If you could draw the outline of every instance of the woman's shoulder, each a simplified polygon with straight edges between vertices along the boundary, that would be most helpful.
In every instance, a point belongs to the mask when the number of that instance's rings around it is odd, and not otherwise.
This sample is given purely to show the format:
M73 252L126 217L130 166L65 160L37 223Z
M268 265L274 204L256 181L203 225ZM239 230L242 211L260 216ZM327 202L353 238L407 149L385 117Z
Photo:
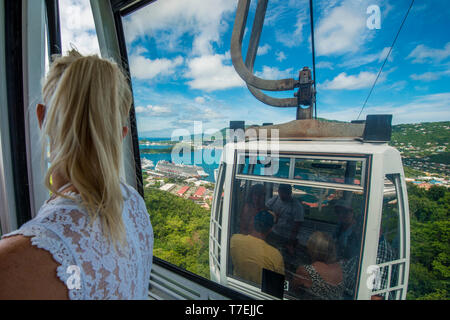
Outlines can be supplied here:
M125 201L129 201L130 200L139 202L142 206L143 203L145 206L145 202L144 199L140 193L132 186L124 182L121 182L121 185Z
M121 183L124 191L124 197L125 203L124 208L124 212L131 220L136 228L141 229L146 229L151 228L150 217L148 213L144 198L140 194L136 189L125 183Z
M330 270L334 270L338 271L342 269L342 266L340 261L337 261L333 263L326 263L319 261L315 261L317 262L313 262L311 265L317 272L322 273L329 272Z
M50 253L50 252L33 245L31 239L23 235L17 234L3 238L0 242L0 284L0 299L68 299L68 292L66 286L58 279L56 271L58 265Z
M58 233L57 230L63 231L62 229L70 227L71 231L85 229L89 224L90 220L90 216L81 204L81 198L79 195L73 194L70 199L60 197L53 199L51 199L42 205L36 217L31 220L24 225L25 226L39 225L44 226L53 231Z

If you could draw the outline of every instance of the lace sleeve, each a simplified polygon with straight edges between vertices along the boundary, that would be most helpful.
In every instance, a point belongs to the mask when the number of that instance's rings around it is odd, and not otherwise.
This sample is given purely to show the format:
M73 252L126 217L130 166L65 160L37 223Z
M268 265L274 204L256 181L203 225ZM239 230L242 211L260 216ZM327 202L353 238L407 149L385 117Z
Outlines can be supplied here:
M82 287L83 287L81 270L77 265L74 256L64 242L56 233L41 225L37 224L28 225L26 224L19 229L13 232L3 236L3 238L18 235L22 235L26 237L30 237L31 244L36 247L48 251L59 265L56 270L58 278L64 283L68 290L69 298L72 300L79 300L84 299Z

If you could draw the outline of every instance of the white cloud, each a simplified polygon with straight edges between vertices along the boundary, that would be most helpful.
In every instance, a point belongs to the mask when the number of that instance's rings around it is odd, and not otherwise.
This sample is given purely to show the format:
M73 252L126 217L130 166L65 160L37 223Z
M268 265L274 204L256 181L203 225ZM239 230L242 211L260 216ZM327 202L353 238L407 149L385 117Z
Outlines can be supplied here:
M361 49L361 46L369 36L366 26L366 20L367 18L365 10L367 7L362 3L356 4L355 1L347 0L339 6L327 9L328 14L319 19L315 30L317 55L319 56L355 52Z
M317 63L316 64L316 68L321 69L327 69L334 70L334 64L333 64L330 62L325 61L321 61Z
M74 47L76 49L81 53L85 55L92 54L100 54L97 36L96 37L95 26L89 1L90 0L61 0L59 3L61 19L61 30L62 52L65 53Z
M203 104L207 101L206 100L204 97L196 97L195 100L196 103Z
M409 77L411 77L411 79L416 80L431 81L439 79L439 75L437 73L429 72L425 72L427 73L419 74L413 74Z
M285 46L289 48L295 47L300 45L303 41L303 27L307 21L306 11L302 9L297 15L297 17L294 32L287 32L284 30L277 29L275 33L276 40Z
M446 76L450 75L450 68L449 70L433 72L427 72L420 74L412 74L410 77L411 79L420 81L424 81L428 82L437 80L444 76Z
M372 54L362 55L355 57L356 58L346 60L346 61L339 65L339 67L348 68L355 68L375 62L381 63L382 62L386 59L388 52L389 54L390 47L384 47L380 52ZM389 63L393 61L393 56L391 51L391 54L388 59Z
M257 53L258 56L261 56L266 54L270 51L271 47L269 44L264 44L263 46L259 46Z
M150 105L144 106L146 107L139 106L135 108L136 113L147 117L168 117L173 115L171 108L155 105L156 106Z
M59 5L62 19L61 20L61 36L62 52L65 53L73 48L77 49L81 53L85 55L90 54L100 54L94 21L89 0L60 0Z
M192 126L194 121L199 121L203 124L211 123L211 122L219 120L223 120L224 116L221 109L220 112L216 109L204 106L187 105L180 108L178 111L177 117L175 119L171 120L170 125L176 127L181 127Z
M286 56L283 51L280 51L276 53L276 60L281 62L286 59Z
M348 75L344 72L341 73L332 80L328 80L323 83L319 85L320 88L328 90L353 90L365 88L370 87L374 82L376 78L377 74L369 72L362 71L357 75ZM385 78L385 76L381 76L379 80L381 83Z
M400 80L400 81L395 82L388 86L388 89L391 89L396 91L400 91L404 89L408 84L408 82L404 80Z
M151 37L157 42L158 48L165 50L181 51L185 48L182 45L181 37L186 34L193 36L193 41L192 50L194 54L203 55L213 53L212 42L220 43L220 37L221 31L225 30L228 26L224 21L224 15L233 13L236 7L236 1L208 0L209 1L199 0L182 1L174 0L164 0L149 4L148 6L135 12L124 20L124 28L127 40L130 44L139 37Z
M208 121L215 119L221 119L222 117L222 115L214 110L210 108L204 108L203 111L203 115L202 113L203 119L205 119Z
M134 54L136 55L140 55L144 53L148 53L148 49L144 47L140 46L136 46L134 49Z
M440 62L450 57L450 42L448 42L443 49L434 49L426 46L422 44L418 45L408 56L407 59L413 59L412 62L417 63Z
M213 55L206 55L194 58L188 61L188 71L183 75L187 78L191 80L186 83L193 89L198 89L206 91L213 91L245 86L244 81L239 76L232 65L227 65L225 64L229 59L227 55L215 54Z
M368 114L393 114L393 124L408 123L414 123L440 121L448 121L450 118L450 112L448 107L450 104L450 92L435 94L414 97L413 100L405 103L397 104L390 103L376 106L367 106L359 119L365 119ZM330 119L348 121L356 119L361 109L360 105L359 107L348 108L330 112L321 112L318 116Z
M183 64L184 59L180 56L179 56L172 60L164 58L156 59L152 60L141 56L137 56L135 55L130 57L130 70L132 77L142 80L147 80L152 79L158 76L168 76L174 74L177 67Z
M263 66L263 68L262 72L257 72L254 74L258 77L269 80L276 80L286 78L292 78L293 76L293 68L289 68L285 70L279 70L279 69L275 67Z
M269 3L266 16L263 24L268 27L273 27L275 30L275 40L288 48L300 46L304 40L303 37L303 31L305 24L309 23L309 13L308 9L309 7L308 0L271 0ZM286 25L290 26L286 28L281 27Z

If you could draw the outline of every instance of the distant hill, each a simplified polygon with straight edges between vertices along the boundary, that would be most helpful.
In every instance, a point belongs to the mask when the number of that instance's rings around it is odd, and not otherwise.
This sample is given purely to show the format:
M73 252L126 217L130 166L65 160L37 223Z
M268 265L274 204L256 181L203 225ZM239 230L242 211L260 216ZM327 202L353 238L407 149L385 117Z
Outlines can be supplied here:
M433 173L448 176L450 167L450 153L448 149L448 145L450 141L450 121L436 122L409 124L394 125L392 129L392 136L390 144L396 148L401 152L404 164L407 168L405 169L407 176L414 176L421 175L425 172ZM340 121L329 120L320 118L321 121L340 122ZM225 137L226 128L219 131ZM246 128L250 126L246 124Z
M447 147L450 140L450 121L444 121L442 122L434 122L411 124L406 124L394 125L393 127L391 143L395 147L403 149L406 154L418 154L429 155L432 153L438 153Z
M425 172L442 174L448 176L450 167L450 153L448 147L450 140L450 121L445 121L441 122L435 122L393 125L392 136L390 144L400 151L405 165L413 169Z
M390 144L401 152L407 176L411 177L421 175L425 172L434 173L445 176L450 176L450 153L448 146L450 139L450 121L443 121L441 122L434 122L394 125L392 129L392 136ZM169 136L171 135L160 131L140 133L141 137ZM227 128L224 128L214 134L216 137L221 135L225 140ZM210 140L210 135L205 135L203 140ZM325 121L340 122L321 118L319 120ZM200 137L192 135L191 140ZM245 126L247 128L255 124L250 124Z

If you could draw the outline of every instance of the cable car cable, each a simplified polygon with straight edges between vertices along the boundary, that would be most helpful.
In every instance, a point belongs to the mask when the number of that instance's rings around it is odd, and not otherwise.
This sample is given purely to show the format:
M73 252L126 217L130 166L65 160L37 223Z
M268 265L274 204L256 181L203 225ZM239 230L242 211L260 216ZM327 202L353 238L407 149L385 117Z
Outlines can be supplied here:
M314 99L315 117L317 120L317 112L316 93L316 77L315 56L315 45L314 30L313 9L313 0L310 0L310 19L311 33L312 53L313 73Z
M390 55L399 35L407 18L415 0L412 0L407 12L403 20L397 33L386 57L379 71L375 80L367 97L357 118L358 121L360 119L359 118L367 103L369 98L371 95L377 82L382 71Z

